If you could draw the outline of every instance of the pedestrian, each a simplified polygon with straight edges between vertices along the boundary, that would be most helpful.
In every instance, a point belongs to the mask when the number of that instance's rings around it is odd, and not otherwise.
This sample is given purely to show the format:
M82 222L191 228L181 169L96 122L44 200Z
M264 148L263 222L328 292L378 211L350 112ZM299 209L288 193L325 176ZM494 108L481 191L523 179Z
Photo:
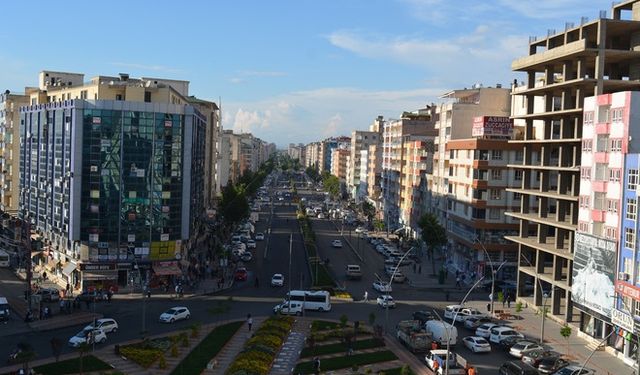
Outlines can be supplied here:
M179 284L176 284L175 289L174 287L175 291L176 299L179 296L180 286Z
M438 374L438 370L440 366L438 361L436 359L433 363L433 372L436 374Z
M66 289L65 289L67 293L70 291L71 287L70 288L70 284L71 283L67 282L66 287Z
M421 274L421 265L419 265L418 268L418 273Z
M436 341L432 341L431 344L431 350L436 350L438 349L438 345Z
M365 303L366 302L368 301L368 291L366 291L365 290L364 295L363 299Z
M107 299L108 303L111 303L112 295L113 297L113 293L110 288L107 292Z
M255 287L258 288L259 288L259 280L257 276L255 279Z
M470 367L469 368L467 374L470 375L476 375L476 371L474 367L472 366Z
M317 357L315 357L314 362L314 373L316 374L320 374L321 368L320 370L321 363L319 358Z
M218 289L222 289L222 278L218 278L217 284L218 288Z
M511 298L512 298L510 294L508 294L507 297L507 307L510 308L511 306L510 307L511 303Z
M248 313L247 317L247 321L248 329L250 332L252 329L253 320L250 313L249 315Z
M445 293L445 300L448 301L450 300L450 294L449 290L446 290Z
M456 278L456 287L460 288L461 286L460 281L461 283L461 279L458 275Z
M149 288L147 291L147 298L150 298L151 296L151 292Z
M504 310L506 302L508 296L503 296L502 300L502 304Z

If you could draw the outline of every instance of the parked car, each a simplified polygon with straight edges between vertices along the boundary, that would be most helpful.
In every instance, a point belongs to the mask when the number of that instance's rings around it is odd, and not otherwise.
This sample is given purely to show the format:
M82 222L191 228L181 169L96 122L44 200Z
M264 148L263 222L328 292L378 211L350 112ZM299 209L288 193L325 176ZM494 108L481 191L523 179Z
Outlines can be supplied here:
M513 361L509 361L502 364L502 365L499 369L499 375L538 375L537 369L527 364L522 362Z
M341 240L337 239L336 239L332 241L332 247L337 248L342 248L343 246Z
M398 271L393 274L393 282L398 283L403 283L406 281L406 277L402 272Z
M376 281L374 282L373 283L373 289L381 293L388 293L392 292L392 287L390 283L381 281Z
M412 316L413 320L418 320L423 325L428 321L434 319L434 315L429 311L425 310L421 310L413 313Z
M84 329L86 330L90 330L96 328L101 329L106 333L115 333L118 329L119 328L118 324L114 319L108 318L103 318L95 321L95 325L94 323L87 325Z
M246 268L242 267L241 267L237 269L234 274L234 279L237 281L246 281L248 277L248 272Z
M158 320L163 323L173 323L176 321L186 319L190 319L190 311L185 307L179 306L181 307L174 307L169 309L161 314Z
M582 369L582 365L568 365L553 373L553 375L595 375L596 373L594 370L587 368Z
M538 366L538 371L546 374L550 374L559 370L564 367L568 366L569 362L563 358L559 356L551 356L543 358L539 363Z
M276 273L278 274L274 274L271 279L271 286L276 287L282 287L284 284L284 278L282 274Z
M298 316L302 315L303 309L303 303L295 301L285 301L282 303L277 305L273 308L274 314L293 315L298 315Z
M325 219L326 217L324 213L321 212L317 214L317 218L320 219Z
M251 252L242 252L244 253L240 254L240 259L244 262L249 262L252 260L252 256L253 257Z
M499 326L491 329L491 334L488 340L494 343L498 343L504 339L511 336L515 337L519 337L520 339L524 339L524 335L516 331L512 327L504 326Z
M108 296L106 292L98 291L94 291L96 290L90 292L88 291L83 292L77 296L76 295L76 300L80 302L85 302L87 301L92 302L94 301L99 302L108 299Z
M388 295L382 295L377 298L377 303L380 307L385 308L395 308L395 301L394 301L392 296Z
M536 349L534 350L530 350L523 352L523 355L521 359L523 362L531 365L534 367L538 367L540 360L546 357L558 355L558 353L556 352L544 349Z
M464 327L473 330L486 323L490 323L494 321L493 320L492 318L487 316L476 316L474 317L470 317L466 319L464 323Z
M519 336L510 336L500 340L497 344L497 346L508 352L512 346L519 342L524 340L525 339Z
M41 289L35 294L41 296L42 301L49 302L54 302L59 300L59 292L57 289L51 288L43 288Z
M256 232L255 239L257 241L263 241L265 238L264 234L262 232L258 232L257 234Z
M464 338L463 337L462 342L467 348L475 353L482 352L491 352L491 346L485 338L477 336L468 336Z
M523 355L523 353L529 350L540 349L545 349L537 343L530 341L521 341L511 347L509 351L510 355L516 358L521 359Z
M461 305L449 305L448 307L447 305L444 311L444 319L446 319L453 320L458 311L464 307Z
M485 316L483 313L478 310L474 308L461 308L455 316L455 322L464 322L467 318L472 317L478 317Z
M250 239L246 241L247 248L251 249L255 249L256 247L256 241L252 239Z
M99 329L84 329L69 339L68 345L72 347L77 347L84 343L88 344L99 343L103 343L106 341L107 337L103 330Z

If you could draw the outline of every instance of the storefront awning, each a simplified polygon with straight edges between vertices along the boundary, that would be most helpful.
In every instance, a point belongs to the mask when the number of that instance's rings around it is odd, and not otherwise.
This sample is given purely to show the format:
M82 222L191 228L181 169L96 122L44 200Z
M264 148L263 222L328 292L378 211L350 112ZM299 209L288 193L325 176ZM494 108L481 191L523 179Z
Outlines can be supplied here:
M41 250L37 251L33 251L31 252L31 256L32 258L41 254L42 254L43 251Z
M96 271L86 272L86 271L82 273L82 277L83 281L91 281L114 280L118 280L118 271Z
M159 276L180 275L182 274L182 272L178 265L177 261L170 261L166 262L154 262L153 267L154 273Z
M63 267L62 271L64 275L70 276L72 272L76 269L77 265L75 263L69 262Z

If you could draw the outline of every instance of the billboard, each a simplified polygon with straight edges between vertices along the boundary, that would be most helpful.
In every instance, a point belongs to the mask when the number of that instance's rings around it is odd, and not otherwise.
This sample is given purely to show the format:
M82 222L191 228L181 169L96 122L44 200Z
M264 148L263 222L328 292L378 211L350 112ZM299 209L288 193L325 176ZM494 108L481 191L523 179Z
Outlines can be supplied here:
M506 138L511 138L513 134L513 120L506 116L479 116L473 118L472 137Z
M574 243L574 255L572 279L572 301L597 312L610 318L614 304L616 260L616 242L582 233L576 232Z

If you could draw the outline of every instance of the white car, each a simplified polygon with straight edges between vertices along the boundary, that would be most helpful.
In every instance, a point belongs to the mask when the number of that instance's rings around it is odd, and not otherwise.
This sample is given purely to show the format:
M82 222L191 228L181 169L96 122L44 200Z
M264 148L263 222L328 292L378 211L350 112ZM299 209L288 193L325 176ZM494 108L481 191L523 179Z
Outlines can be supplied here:
M265 238L264 234L262 232L258 232L257 234L256 232L255 239L257 241L263 241Z
M475 353L484 352L491 352L491 346L489 342L485 338L477 336L468 336L462 339L464 345L470 350Z
M106 341L107 337L103 330L99 329L84 329L69 339L68 345L72 347L77 347L84 343L88 344L99 343L103 343Z
M478 310L474 308L461 308L455 318L456 322L464 322L467 318L472 317L480 317L485 316L483 313Z
M302 315L303 309L303 305L301 302L293 301L285 301L282 303L277 305L273 308L274 314L293 315L298 315L298 316Z
M460 305L450 305L446 307L444 311L444 319L454 320L454 316L455 316L460 309L464 308L464 306Z
M382 295L377 298L377 303L380 307L385 308L394 308L395 306L395 301L394 301L392 296L388 295Z
M255 249L256 248L256 244L255 240L251 239L249 239L246 244L247 248L251 249Z
M106 333L113 333L117 331L119 327L117 322L113 319L109 318L102 318L104 319L99 319L95 321L95 328L93 323L89 325L88 325L83 329L88 330L90 330L96 328L101 329Z
M337 248L342 248L343 246L341 240L337 239L332 241L332 247Z
M510 355L516 358L521 359L524 353L529 350L544 349L542 346L537 343L529 341L521 341L511 347L509 351Z
M180 306L171 308L160 315L159 321L165 323L173 323L178 320L190 319L190 311L185 307Z
M318 219L324 219L326 218L325 214L321 212L322 213L318 213L317 216Z
M477 327L475 331L475 335L480 337L489 338L491 334L491 329L492 329L497 326L499 326L499 324L495 323L486 323Z
M480 326L480 325L493 322L492 318L487 316L479 316L477 317L468 317L465 321L464 323L464 327L473 330Z
M284 278L282 274L274 274L271 279L271 286L278 287L282 287L284 284Z
M380 281L376 281L374 282L373 283L373 289L381 293L388 293L392 292L392 285L387 282Z
M244 262L250 262L252 259L252 253L250 252L245 252L239 255L240 259Z
M553 375L594 375L597 373L593 370L588 368L583 368L581 372L582 365L568 365L553 373Z
M355 233L362 233L366 232L366 229L363 227L358 227L355 229Z
M491 334L489 338L489 341L496 344L506 338L515 336L517 337L524 338L524 335L516 331L512 327L504 326L498 326L500 327L495 327L491 329Z

